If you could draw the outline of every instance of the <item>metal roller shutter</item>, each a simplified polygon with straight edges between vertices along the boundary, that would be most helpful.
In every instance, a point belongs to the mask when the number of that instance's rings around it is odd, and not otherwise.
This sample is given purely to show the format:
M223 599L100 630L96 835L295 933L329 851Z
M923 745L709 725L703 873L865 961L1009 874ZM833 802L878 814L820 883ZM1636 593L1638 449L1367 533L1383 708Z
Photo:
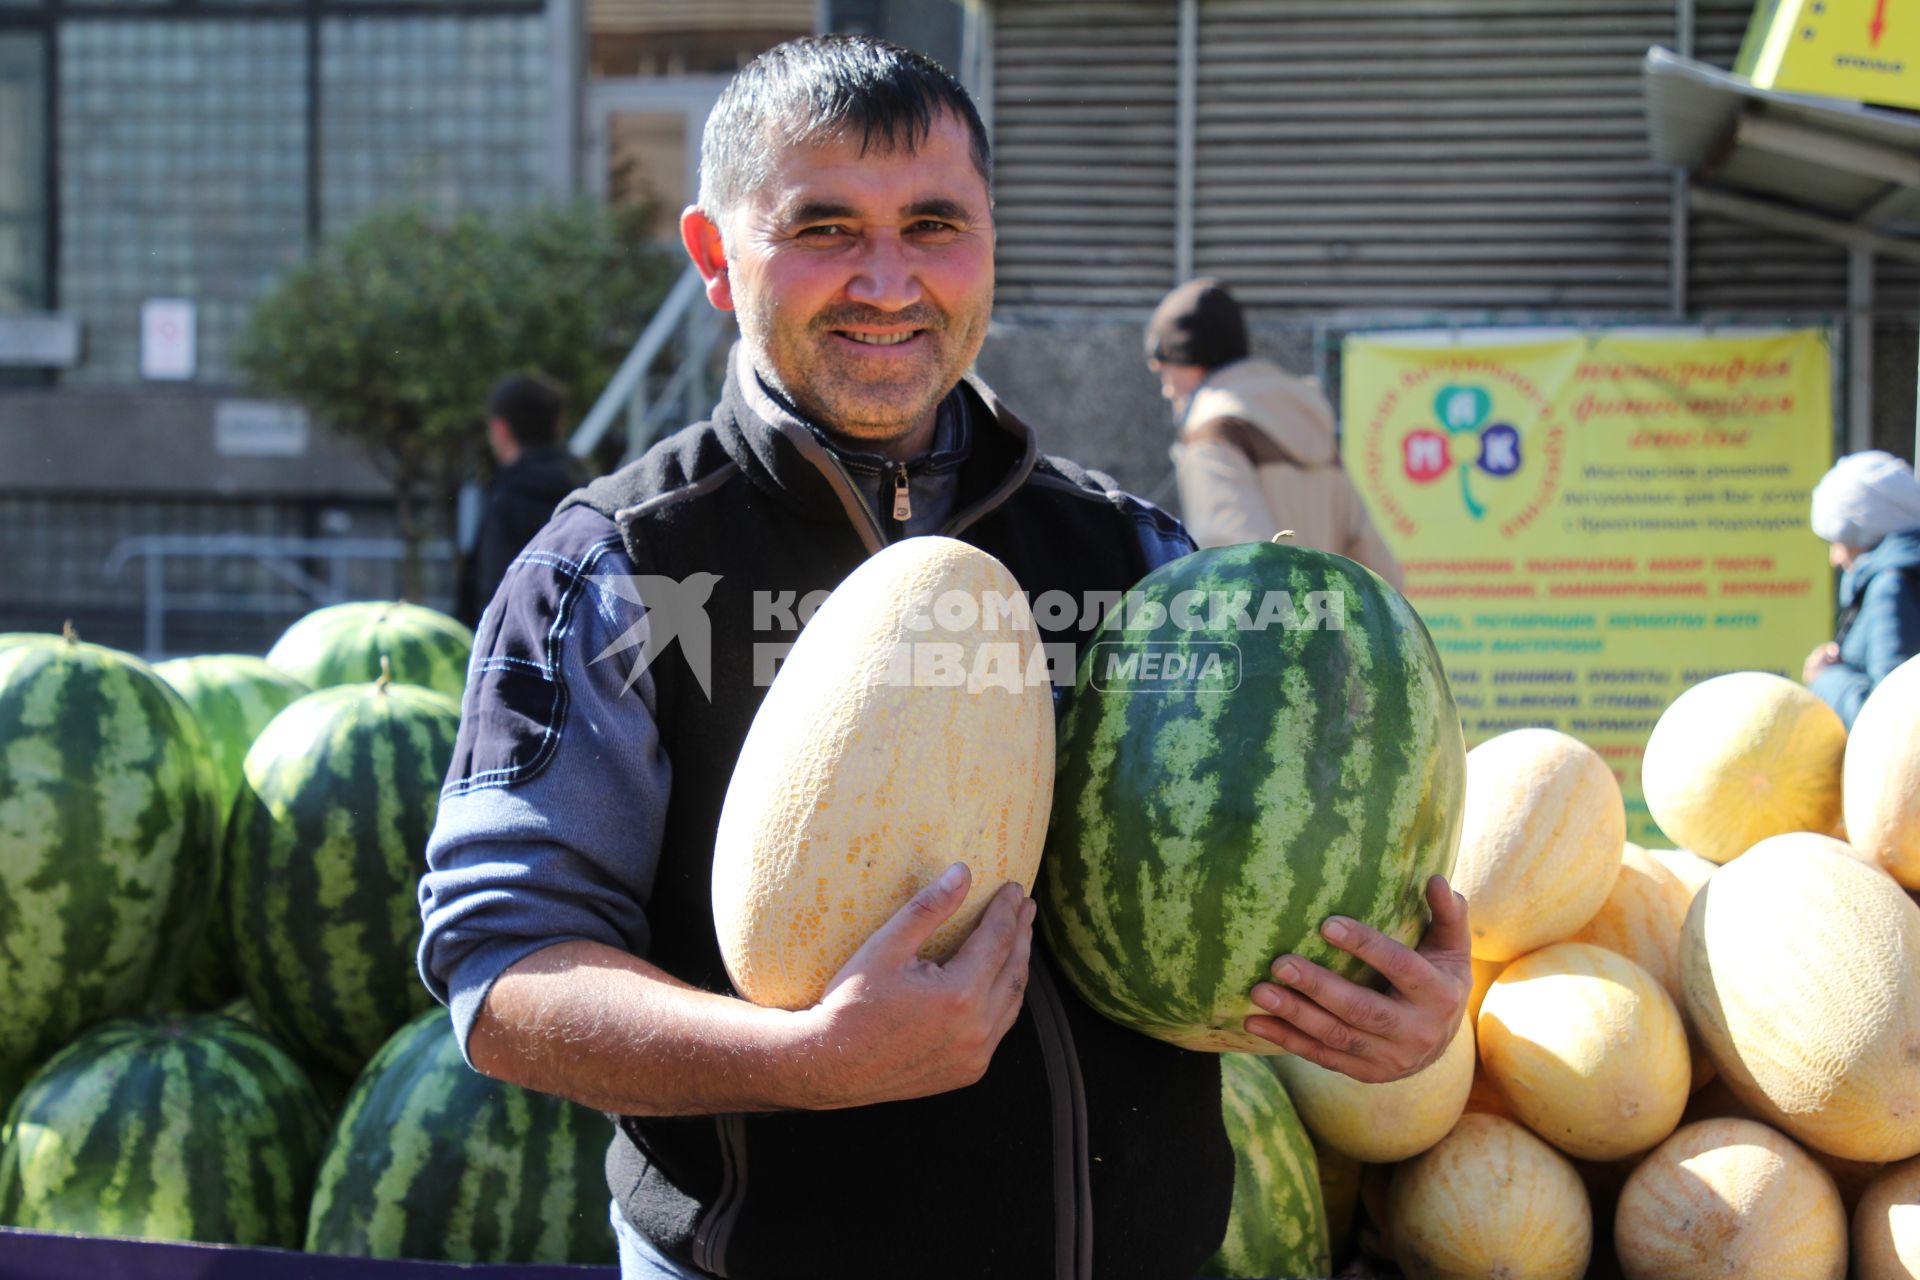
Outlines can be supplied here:
M1529 0L1374 0L1369 4L1206 0L1200 10L1196 267L1229 280L1249 303L1295 308L1663 308L1668 298L1670 186L1646 156L1639 65L1650 43L1673 40L1674 0L1589 0L1576 7Z
M1170 3L1095 3L1032 0L995 9L993 106L998 230L997 291L1000 305L1019 307L1151 306L1173 282L1177 5Z

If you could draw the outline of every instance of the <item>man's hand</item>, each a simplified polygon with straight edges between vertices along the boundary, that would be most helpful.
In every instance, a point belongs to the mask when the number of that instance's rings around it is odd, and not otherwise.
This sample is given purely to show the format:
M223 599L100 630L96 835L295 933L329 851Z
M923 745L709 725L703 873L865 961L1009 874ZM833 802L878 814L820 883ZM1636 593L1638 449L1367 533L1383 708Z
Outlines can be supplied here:
M1011 881L1000 888L959 950L943 966L918 958L919 947L961 906L971 880L967 866L957 862L937 882L922 889L862 945L835 977L821 1003L804 1015L810 1022L806 1053L812 1058L813 1108L835 1108L932 1095L973 1084L986 1072L992 1053L1021 1010L1026 983L1036 905Z
M1360 986L1298 956L1284 955L1273 961L1272 972L1279 985L1262 982L1253 989L1252 1000L1271 1015L1247 1017L1244 1029L1313 1062L1366 1083L1381 1083L1409 1076L1437 1059L1461 1025L1471 987L1467 901L1437 875L1426 886L1433 921L1416 951L1355 920L1333 916L1321 928L1327 942L1361 959L1388 979L1391 989L1383 993Z
M1832 641L1816 647L1808 656L1803 666L1803 684L1811 685L1823 671L1839 662L1840 658L1838 645Z

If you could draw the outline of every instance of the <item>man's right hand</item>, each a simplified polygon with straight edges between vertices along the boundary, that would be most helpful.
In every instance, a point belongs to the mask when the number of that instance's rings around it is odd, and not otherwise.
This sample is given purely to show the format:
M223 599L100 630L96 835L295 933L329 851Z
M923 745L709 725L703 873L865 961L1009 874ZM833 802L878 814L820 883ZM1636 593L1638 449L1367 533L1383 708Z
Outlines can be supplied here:
M967 895L971 872L957 862L937 881L919 891L859 948L833 979L822 1002L804 1015L810 1025L806 1039L818 1096L807 1105L825 1109L932 1095L973 1084L985 1073L993 1052L1020 1012L1026 985L1036 905L1011 881L1000 888L959 950L943 965L924 960L917 953L931 935L957 910Z
M646 961L596 941L570 940L536 951L508 968L489 990L468 1043L473 1065L489 1075L605 1111L629 1115L695 1115L779 1109L834 1109L936 1094L976 1082L1022 1005L1036 907L1015 884L1002 885L957 953L943 965L921 960L916 952L965 899L970 878L963 866L958 873L925 887L871 936L842 968L819 1005L797 1012L758 1007L731 996L695 989Z

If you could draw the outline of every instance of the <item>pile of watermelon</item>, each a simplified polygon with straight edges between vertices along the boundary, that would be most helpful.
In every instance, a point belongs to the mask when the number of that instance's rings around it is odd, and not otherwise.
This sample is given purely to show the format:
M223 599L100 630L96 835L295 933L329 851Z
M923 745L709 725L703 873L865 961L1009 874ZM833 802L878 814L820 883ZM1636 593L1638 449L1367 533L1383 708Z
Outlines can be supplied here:
M0 636L0 1055L0 1226L470 1262L611 1262L601 1162L612 1131L604 1116L478 1076L462 1060L447 1018L416 977L417 884L454 740L473 636L450 618L408 603L352 603L323 608L293 625L265 658L225 654L150 665L72 634Z

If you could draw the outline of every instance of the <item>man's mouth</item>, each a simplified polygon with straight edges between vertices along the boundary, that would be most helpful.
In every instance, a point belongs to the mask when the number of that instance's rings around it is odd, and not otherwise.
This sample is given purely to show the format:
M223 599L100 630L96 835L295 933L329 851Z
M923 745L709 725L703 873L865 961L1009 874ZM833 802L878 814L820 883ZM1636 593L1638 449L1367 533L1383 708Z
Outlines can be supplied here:
M884 346L893 346L906 342L919 335L920 330L889 334L877 334L863 333L841 330L838 334L848 339L865 345Z

